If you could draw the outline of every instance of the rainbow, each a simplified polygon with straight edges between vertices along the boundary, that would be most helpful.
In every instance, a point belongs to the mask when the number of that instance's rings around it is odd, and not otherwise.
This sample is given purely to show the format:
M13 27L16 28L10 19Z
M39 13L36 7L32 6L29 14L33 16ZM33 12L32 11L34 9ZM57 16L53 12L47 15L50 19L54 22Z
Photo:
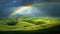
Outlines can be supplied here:
M36 5L47 4L60 4L59 2L42 2L42 3L30 4L26 4L28 5L18 7L15 11L14 9L13 12L9 15L12 16L17 13L22 12L20 11L25 10L31 7Z

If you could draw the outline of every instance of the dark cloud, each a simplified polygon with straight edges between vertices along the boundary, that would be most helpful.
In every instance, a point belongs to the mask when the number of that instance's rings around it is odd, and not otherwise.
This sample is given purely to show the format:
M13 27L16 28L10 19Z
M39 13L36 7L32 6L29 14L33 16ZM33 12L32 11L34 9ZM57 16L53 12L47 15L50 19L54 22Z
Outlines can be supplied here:
M40 2L60 2L60 0L16 0L16 3L13 2L13 0L0 0L0 18L2 16L2 17L5 17L10 14L9 13L12 13L10 11L7 11L5 9L8 9L10 7L12 8L12 7L18 7L18 6L22 6L22 5L30 4L30 3L33 4L35 1L36 3L40 3ZM41 8L43 11L47 11L48 12L49 11L49 15L51 15L54 16L54 15L59 16L60 13L60 10L59 9L60 9L60 7L59 7L60 5L56 6L54 5L54 6L49 6L49 7L55 7L50 9L50 8ZM44 10L43 9L44 9ZM46 10L45 10L46 9ZM51 11L50 11L51 10Z

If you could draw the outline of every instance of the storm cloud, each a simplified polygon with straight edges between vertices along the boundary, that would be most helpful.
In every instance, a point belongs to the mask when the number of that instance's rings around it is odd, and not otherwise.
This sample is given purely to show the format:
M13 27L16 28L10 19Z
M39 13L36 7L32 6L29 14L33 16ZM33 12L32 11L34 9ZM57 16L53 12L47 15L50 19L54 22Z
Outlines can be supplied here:
M29 1L25 0L0 0L0 17L8 17L13 10L17 7L26 5L27 4L32 4L36 3L49 2L60 2L60 0L27 0ZM37 8L40 9L40 10L45 12L50 16L56 16L60 17L60 4L52 5L47 4L50 6L42 5L44 6L40 6L43 8ZM14 8L13 9L13 7L14 7ZM11 9L12 9L12 10L11 11Z

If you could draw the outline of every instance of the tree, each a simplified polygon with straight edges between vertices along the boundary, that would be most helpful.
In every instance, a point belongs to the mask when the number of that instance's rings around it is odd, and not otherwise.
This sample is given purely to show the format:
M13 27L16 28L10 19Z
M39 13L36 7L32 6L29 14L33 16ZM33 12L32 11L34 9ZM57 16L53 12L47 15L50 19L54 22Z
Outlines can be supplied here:
M9 25L15 25L19 22L17 20L13 20L13 21L6 23Z

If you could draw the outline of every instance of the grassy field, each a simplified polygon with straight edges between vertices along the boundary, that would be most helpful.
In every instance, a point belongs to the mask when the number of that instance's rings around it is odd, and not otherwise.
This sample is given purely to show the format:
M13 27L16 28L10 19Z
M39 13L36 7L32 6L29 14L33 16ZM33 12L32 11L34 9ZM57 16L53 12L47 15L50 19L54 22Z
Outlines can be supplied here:
M60 18L58 18L50 17L52 18L48 17L39 18L41 17L36 17L34 18L20 18L14 19L16 18L11 18L1 19L0 22L0 31L20 31L18 30L23 31L29 31L34 30L45 29L56 26L56 25L60 25ZM17 22L16 25L9 25L6 23L11 23L12 21L16 21Z

